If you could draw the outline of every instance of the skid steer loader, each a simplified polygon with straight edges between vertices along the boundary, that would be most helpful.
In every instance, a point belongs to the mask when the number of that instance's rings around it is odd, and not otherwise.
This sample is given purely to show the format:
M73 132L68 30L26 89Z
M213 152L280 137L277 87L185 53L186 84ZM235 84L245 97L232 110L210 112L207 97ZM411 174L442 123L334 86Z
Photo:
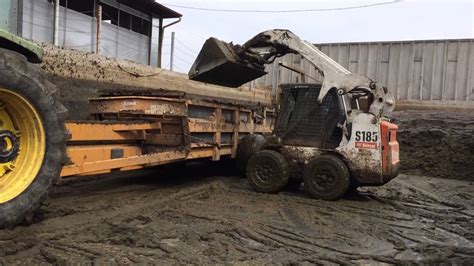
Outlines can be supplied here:
M397 126L387 118L395 106L394 99L386 89L367 77L353 74L323 53L310 43L303 41L289 30L271 30L259 34L241 46L228 43L212 38L207 40L189 73L190 79L232 87L236 87L266 74L265 65L270 64L277 58L290 53L301 55L317 68L323 78L322 84L287 84L281 86L281 92L275 105L278 111L277 120L272 134L263 135L253 134L245 136L240 140L237 157L239 164L246 173L250 185L258 192L277 193L289 182L289 177L302 178L304 182L304 188L314 197L327 200L335 200L341 197L352 187L382 185L398 175L399 163L399 145L396 138Z

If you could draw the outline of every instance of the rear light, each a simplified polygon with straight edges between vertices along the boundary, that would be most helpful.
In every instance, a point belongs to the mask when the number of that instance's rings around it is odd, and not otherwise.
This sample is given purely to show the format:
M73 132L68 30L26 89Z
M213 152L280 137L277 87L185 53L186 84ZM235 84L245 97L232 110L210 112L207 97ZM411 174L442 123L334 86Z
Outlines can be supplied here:
M381 144L383 148L382 151L382 164L383 174L388 180L394 177L398 174L399 154L399 144L396 139L397 135L398 125L394 124L387 121L382 121L380 126L381 128L381 137L382 135Z

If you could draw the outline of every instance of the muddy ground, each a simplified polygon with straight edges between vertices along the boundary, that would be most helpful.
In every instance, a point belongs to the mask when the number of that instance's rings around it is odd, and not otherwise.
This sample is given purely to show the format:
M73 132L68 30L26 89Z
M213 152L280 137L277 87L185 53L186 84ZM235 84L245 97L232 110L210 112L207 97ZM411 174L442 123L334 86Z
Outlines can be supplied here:
M81 263L228 264L256 264L267 263L296 264L392 263L404 262L474 264L474 217L473 148L473 119L469 112L444 112L407 111L395 113L401 128L400 136L402 149L403 174L386 185L378 188L359 188L359 192L336 202L329 202L311 199L301 192L301 186L296 182L277 195L260 194L252 191L244 178L240 178L230 162L201 164L193 163L183 167L164 167L103 178L97 177L70 181L54 188L47 206L43 207L37 223L30 226L20 226L13 230L0 231L0 264L26 263L30 264L49 263L58 264ZM427 163L423 158L434 160ZM458 180L438 177L450 177Z

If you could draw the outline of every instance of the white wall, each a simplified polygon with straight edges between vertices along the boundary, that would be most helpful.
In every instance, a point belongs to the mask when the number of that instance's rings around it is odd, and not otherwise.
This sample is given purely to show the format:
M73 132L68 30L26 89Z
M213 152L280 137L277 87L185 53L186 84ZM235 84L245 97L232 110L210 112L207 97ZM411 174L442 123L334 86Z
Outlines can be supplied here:
M140 63L145 64L149 64L149 53L150 37L103 22L102 25L101 46L100 48L101 54L108 56L131 60ZM61 46L88 52L95 52L96 40L96 22L95 18L62 7L60 8L59 45ZM26 38L47 43L53 43L53 22L54 4L44 0L24 0L23 9L23 19L22 36Z

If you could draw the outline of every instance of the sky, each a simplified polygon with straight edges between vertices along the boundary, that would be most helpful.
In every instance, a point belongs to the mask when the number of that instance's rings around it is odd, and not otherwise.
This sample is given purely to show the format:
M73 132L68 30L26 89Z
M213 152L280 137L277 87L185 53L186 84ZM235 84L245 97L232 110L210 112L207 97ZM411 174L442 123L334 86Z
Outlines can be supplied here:
M302 38L313 43L324 43L413 40L474 38L474 0L290 0L204 0L200 1L182 0L158 0L158 2L182 14L183 18L181 22L166 29L164 44L164 54L163 67L169 68L171 31L175 32L175 45L174 70L180 72L187 73L206 39L210 37L215 37L230 42L243 43L260 32L270 29L281 28L291 30ZM176 6L232 10L248 10L273 11L344 8L375 4L382 4L374 6L355 9L325 11L274 13L206 11L190 9ZM165 20L165 24L174 20Z

